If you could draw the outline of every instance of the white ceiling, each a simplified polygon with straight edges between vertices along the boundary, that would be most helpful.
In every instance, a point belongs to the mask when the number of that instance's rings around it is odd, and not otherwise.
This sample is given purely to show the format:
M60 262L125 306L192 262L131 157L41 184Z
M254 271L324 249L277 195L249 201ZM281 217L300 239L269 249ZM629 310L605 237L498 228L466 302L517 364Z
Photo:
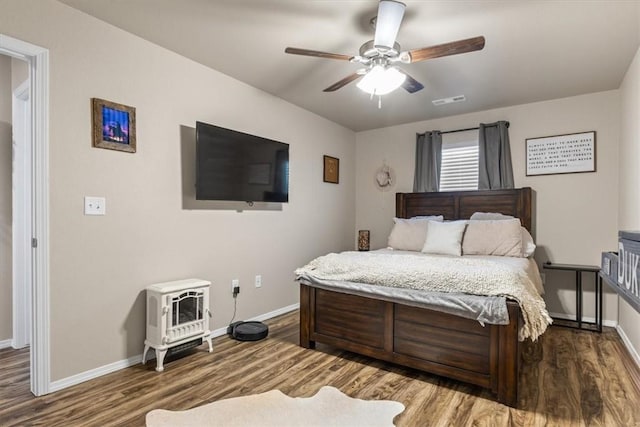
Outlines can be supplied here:
M486 38L486 47L481 51L405 65L403 69L426 87L413 95L401 89L383 97L381 109L352 83L333 93L324 93L323 89L360 68L358 63L284 54L287 46L351 55L357 54L360 45L374 36L368 22L376 13L378 1L293 0L60 0L71 6L162 46L356 131L364 130L458 114L618 88L640 43L640 2L635 0L617 1L533 1L529 0L487 1L408 1L405 16L397 39L404 51L481 35ZM463 94L467 102L434 107L430 101Z

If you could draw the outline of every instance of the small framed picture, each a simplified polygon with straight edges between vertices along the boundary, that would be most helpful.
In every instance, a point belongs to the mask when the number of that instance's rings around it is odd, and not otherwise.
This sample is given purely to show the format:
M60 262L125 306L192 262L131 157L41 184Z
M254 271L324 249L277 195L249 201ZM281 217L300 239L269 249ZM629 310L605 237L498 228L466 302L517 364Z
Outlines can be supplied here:
M93 147L109 149L133 153L136 153L136 126L135 109L136 108L96 98L92 98L92 119Z
M358 233L358 251L369 251L370 249L370 231L368 230L359 230Z
M324 182L332 183L337 184L339 183L339 159L334 157L324 155L323 158L324 158L323 177Z

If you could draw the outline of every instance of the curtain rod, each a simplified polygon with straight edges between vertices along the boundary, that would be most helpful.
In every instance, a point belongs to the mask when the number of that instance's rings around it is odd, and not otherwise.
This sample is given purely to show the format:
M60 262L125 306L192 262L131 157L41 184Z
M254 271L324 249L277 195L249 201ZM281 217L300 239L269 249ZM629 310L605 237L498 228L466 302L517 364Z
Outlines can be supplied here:
M473 127L471 128L459 129L453 130L439 132L442 134L445 134L461 132L469 131L474 130L479 130L479 127ZM509 122L506 123L507 128L510 126ZM496 126L496 124L491 124L487 126Z
M445 131L440 132L441 134L445 134L461 132L469 131L474 130L479 130L479 127L474 127L470 128L461 129Z

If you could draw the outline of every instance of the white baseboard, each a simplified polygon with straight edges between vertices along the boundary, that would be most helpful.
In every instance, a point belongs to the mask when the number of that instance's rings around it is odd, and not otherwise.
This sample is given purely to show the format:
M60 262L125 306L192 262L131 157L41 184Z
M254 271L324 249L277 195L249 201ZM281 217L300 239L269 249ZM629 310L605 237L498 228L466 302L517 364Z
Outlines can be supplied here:
M247 321L261 321L273 318L286 313L296 310L300 308L300 304L296 303L289 306L284 307L250 319Z
M571 315L564 313L549 313L551 317L555 318L575 321L575 315ZM617 321L611 320L603 319L603 326L616 328L618 325ZM583 317L583 322L595 323L596 319L593 317Z
M59 380L50 383L49 392L55 392L66 388L119 370L141 363L142 355L140 354L124 360L119 361L106 365L78 374Z
M142 353L124 360L119 361L93 369L59 380L50 383L49 392L55 392L69 387L122 369L141 363L142 359ZM254 317L249 321L263 321L295 310L299 308L299 302L292 305L278 309L268 313ZM227 327L222 327L211 332L212 339L226 334ZM0 348L3 348L1 344L8 342L11 346L11 340L6 341L0 341Z
M12 339L7 339L9 340L0 340L0 349L8 348L12 346Z
M636 350L626 334L620 325L617 325L616 330L621 338L633 360L634 360L636 364L640 369L640 356L637 350Z

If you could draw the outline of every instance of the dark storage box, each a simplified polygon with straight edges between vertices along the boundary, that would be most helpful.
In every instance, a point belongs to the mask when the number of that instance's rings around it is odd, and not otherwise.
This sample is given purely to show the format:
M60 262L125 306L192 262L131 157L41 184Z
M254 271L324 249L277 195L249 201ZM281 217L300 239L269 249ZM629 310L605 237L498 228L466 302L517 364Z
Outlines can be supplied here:
M640 274L640 232L636 231L619 231L618 260L618 266L616 274L616 280L613 282L617 284L616 291L631 305L640 313L640 287L638 281Z

